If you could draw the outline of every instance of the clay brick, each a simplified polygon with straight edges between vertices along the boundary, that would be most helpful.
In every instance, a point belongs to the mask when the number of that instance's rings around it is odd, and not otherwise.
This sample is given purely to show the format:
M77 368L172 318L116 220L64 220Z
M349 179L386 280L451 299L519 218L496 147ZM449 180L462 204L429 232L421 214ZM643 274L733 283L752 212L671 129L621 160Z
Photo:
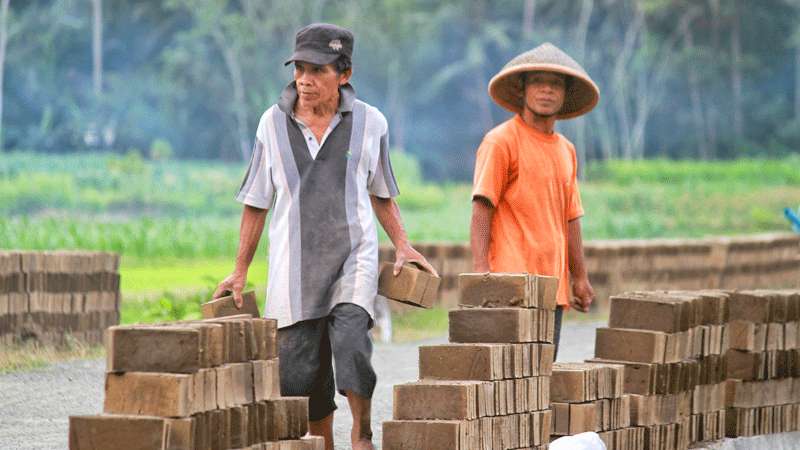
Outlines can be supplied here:
M520 308L475 308L449 311L449 336L451 342L475 342L498 343L534 342L538 340L538 317L534 314L536 310Z
M591 431L598 431L596 424L597 424L597 409L594 403L576 403L570 404L569 413L569 430L571 435L577 434L582 432Z
M527 274L523 273L465 273L459 275L460 304L467 306L489 308L504 307L533 307L535 299L532 295L530 282Z
M598 328L596 334L595 354L597 358L622 361L660 363L664 362L666 340L665 333L642 330Z
M236 400L234 392L234 388L233 371L229 365L215 367L216 389L216 398L217 408L224 409L235 405Z
M729 350L726 355L727 361L727 378L746 380L750 380L762 378L765 374L763 372L763 353L754 353L735 350Z
M770 302L768 297L755 291L740 291L736 292L731 292L728 302L729 312L729 321L738 320L749 321L759 323L765 323L769 321L770 313Z
M253 373L254 400L259 401L276 398L280 396L280 376L278 358L268 360L262 360L252 361Z
M441 279L413 264L405 264L397 276L393 274L394 267L392 263L385 262L381 264L378 286L378 293L388 298L406 304L430 309L437 297Z
M236 406L252 403L254 394L253 373L253 365L249 362L239 363L229 364L231 372L231 377L233 397L233 404Z
M308 429L308 398L304 397L283 397L259 402L259 422L261 425L261 435L265 440L270 441L289 439L298 439L307 433Z
M170 431L169 426L163 419L154 417L117 415L100 415L96 416L73 416L69 418L69 450L105 450L109 449L122 450L166 450Z
M643 298L623 296L615 296L610 298L609 327L658 331L669 333L686 330L682 325L682 316L684 305L680 302L667 299Z
M186 417L196 410L192 379L192 375L182 374L170 374L135 372L129 372L121 374L109 373L106 375L104 413L147 415L163 417Z
M232 295L218 298L205 303L201 306L203 318L217 318L242 314L246 314L254 318L260 318L255 293L252 291L242 293L243 303L241 308L237 308Z
M137 326L115 326L106 330L107 370L111 372L151 372L192 373L200 369L202 350L200 343L200 331L190 328L174 326L155 326L151 327Z
M431 346L419 346L419 379L468 380L493 380L502 379L504 375L503 368L503 344L446 344Z
M383 430L382 449L387 450L447 449L452 450L470 450L479 448L479 431L477 422L473 421L394 421L383 422Z
M573 368L562 368L557 365L554 368L550 382L550 394L552 402L564 402L568 403L592 400L587 391L587 371Z
M248 408L241 406L237 407L229 408L228 421L228 425L230 444L230 448L243 448L248 446L248 422L249 424Z
M478 389L485 383L474 381L447 381L426 380L417 382L395 385L393 392L393 419L400 420L436 419L444 420L467 419L474 419L478 417Z
M736 320L728 323L727 328L729 347L732 349L751 351L755 351L755 345L756 323L746 321Z
M258 349L257 358L253 359L269 360L277 357L277 321L274 319L252 319L253 328Z
M169 430L168 440L166 448L168 450L195 450L195 443L194 439L196 431L195 432L196 421L194 417L191 418L171 419L165 419L165 422L168 424Z
M461 273L459 278L460 304L465 306L489 308L504 307L544 308L550 310L555 310L556 298L558 286L558 278L524 273Z

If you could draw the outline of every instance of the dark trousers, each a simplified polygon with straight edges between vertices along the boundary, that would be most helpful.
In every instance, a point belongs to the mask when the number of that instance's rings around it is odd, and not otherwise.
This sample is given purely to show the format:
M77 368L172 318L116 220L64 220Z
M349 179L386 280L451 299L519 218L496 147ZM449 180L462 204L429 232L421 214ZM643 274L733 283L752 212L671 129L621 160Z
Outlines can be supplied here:
M341 394L351 391L363 397L371 398L376 384L376 375L371 365L372 345L369 333L372 323L368 313L361 307L351 303L343 303L334 307L327 317L302 321L278 330L278 338L281 392L282 396L300 396L309 397L309 420L316 421L325 418L336 409L335 401L334 372L335 367L335 384Z
M557 358L559 346L560 336L562 323L562 319L564 307L558 305L555 311L554 332L554 362Z

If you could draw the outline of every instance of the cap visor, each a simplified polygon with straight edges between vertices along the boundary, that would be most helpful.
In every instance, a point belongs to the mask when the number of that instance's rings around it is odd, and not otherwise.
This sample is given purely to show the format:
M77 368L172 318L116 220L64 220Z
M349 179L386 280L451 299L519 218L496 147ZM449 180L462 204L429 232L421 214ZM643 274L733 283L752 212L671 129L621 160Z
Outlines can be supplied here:
M284 65L288 65L296 61L300 61L318 65L324 65L332 63L338 59L339 55L334 53L333 55L309 50L303 51L295 51L291 58L285 61Z

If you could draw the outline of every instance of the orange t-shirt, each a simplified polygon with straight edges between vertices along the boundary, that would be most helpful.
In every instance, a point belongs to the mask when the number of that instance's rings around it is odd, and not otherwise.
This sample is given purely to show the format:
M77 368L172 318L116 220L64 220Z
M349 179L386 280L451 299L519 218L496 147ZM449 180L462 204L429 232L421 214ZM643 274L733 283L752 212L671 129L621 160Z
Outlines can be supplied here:
M520 116L517 115L492 130L486 135L478 150L475 170L473 196L486 197L495 208L490 230L489 263L491 272L526 272L560 278L557 301L559 305L568 305L570 296L567 239L568 221L581 217L583 212L577 181L577 163L574 145L558 133L545 134L526 124Z

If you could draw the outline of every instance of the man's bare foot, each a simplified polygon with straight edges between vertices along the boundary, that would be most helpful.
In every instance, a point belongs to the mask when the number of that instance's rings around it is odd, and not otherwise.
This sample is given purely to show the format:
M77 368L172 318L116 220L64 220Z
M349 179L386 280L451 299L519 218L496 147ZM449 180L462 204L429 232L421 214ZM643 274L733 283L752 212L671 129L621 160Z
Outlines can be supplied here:
M355 450L375 450L375 448L370 439L362 438L352 443L352 449Z

